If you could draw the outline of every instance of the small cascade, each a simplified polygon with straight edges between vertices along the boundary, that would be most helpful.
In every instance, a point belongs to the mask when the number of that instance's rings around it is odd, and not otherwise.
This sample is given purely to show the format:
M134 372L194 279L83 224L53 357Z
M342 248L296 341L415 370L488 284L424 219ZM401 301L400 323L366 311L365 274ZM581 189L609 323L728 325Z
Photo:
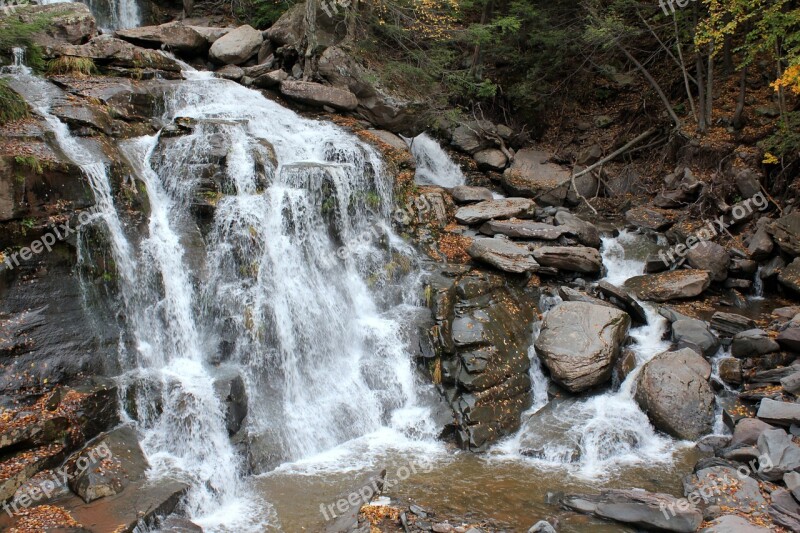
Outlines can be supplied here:
M655 355L668 349L669 342L661 340L666 330L666 320L651 306L643 304L649 324L630 330L634 343L631 347L636 357L636 367L615 392L611 391L584 399L571 399L554 401L527 413L528 418L519 432L494 450L496 459L532 461L540 467L563 467L577 476L593 479L607 478L624 466L671 462L677 444L671 439L658 433L632 397L636 378L641 367ZM617 238L604 238L602 248L603 261L608 271L605 281L619 285L630 277L643 273L644 261L630 258L626 250L637 245L641 236L623 231ZM558 301L550 297L543 304L543 312Z
M764 300L763 290L764 292L764 284L762 276L763 265L759 265L759 266L754 276L752 294L750 297L751 300Z
M25 64L25 48L19 47L14 47L12 50L12 64L4 67L0 67L0 73L15 75L27 75L31 73L31 69Z
M142 24L141 11L136 0L79 0L86 4L90 9L96 18L98 26L105 30L114 30L134 28ZM39 0L38 3L44 5L72 2L77 0Z
M418 183L450 188L465 184L465 177L459 166L451 159L438 142L428 135L424 133L415 138L403 138L409 146L417 164L416 179Z

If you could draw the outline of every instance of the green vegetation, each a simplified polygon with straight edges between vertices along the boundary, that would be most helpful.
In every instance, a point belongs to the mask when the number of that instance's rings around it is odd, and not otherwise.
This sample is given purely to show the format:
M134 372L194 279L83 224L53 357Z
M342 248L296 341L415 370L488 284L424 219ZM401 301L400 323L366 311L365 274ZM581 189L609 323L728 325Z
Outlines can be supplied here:
M70 75L78 77L88 76L96 73L97 69L93 60L89 58L66 56L62 56L48 62L47 67L47 71L48 75Z
M33 156L15 156L14 160L16 164L22 166L26 167L38 175L42 174L44 170L44 164L37 158Z
M269 28L284 12L297 3L297 0L242 0L233 4L234 13L241 21L249 24L255 28Z
M29 117L29 109L27 104L23 98L9 87L5 81L0 79L0 125Z
M37 71L43 71L45 67L42 48L35 43L34 36L48 29L52 23L53 14L40 13L31 20L26 22L15 16L8 16L0 21L0 56L4 57L10 62L13 56L12 48L21 47L25 49L25 60L28 66Z

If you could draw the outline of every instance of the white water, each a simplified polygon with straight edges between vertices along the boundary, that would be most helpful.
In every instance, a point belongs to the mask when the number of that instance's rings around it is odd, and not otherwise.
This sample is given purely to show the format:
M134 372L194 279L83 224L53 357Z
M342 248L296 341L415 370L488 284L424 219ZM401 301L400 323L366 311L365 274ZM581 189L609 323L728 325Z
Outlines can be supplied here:
M674 453L681 444L657 432L633 399L633 389L640 367L657 354L669 349L670 343L662 339L668 325L652 306L643 303L649 324L631 330L630 335L635 342L631 347L636 357L636 369L628 375L618 390L581 399L569 399L542 407L539 401L534 402L534 408L524 416L540 413L529 419L515 436L499 444L493 451L493 459L531 462L541 468L562 468L581 478L606 479L618 473L622 467L637 465L667 464L672 461ZM626 245L632 245L640 236L622 231L618 238L604 238L602 250L603 261L608 271L606 281L619 285L629 278L643 273L644 262L626 257ZM520 452L527 449L536 451L533 457L521 456Z
M753 293L750 299L758 301L764 299L763 290L763 279L761 275L762 273L763 265L759 265L758 269L754 276L753 287Z
M80 0L87 5L95 16L99 26L105 30L113 30L134 28L141 24L141 13L138 4L136 0ZM72 2L76 0L38 0L38 3L44 5Z
M459 166L453 161L436 140L424 133L415 138L403 138L409 146L416 161L417 168L416 173L416 182L423 184L436 185L446 188L450 188L465 184L465 177Z

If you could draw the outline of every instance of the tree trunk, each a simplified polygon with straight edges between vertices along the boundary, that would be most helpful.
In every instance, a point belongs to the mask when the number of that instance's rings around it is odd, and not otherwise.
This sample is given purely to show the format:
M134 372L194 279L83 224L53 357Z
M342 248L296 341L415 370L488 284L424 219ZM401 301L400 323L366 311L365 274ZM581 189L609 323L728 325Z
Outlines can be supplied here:
M699 48L696 53L696 78L698 82L698 131L704 135L707 131L707 120L706 103L703 59L702 55Z
M713 104L714 65L713 50L713 41L709 46L708 60L707 79L706 102L705 110L706 114L706 123L708 127L712 126L713 122L712 118Z
M683 75L686 92L692 114L696 121L698 118L697 112L694 101L694 97L690 86L688 70L683 56L679 30L677 22L677 17L673 12L673 19L677 49L680 65ZM697 80L693 79L694 83L697 84Z
M473 51L472 64L470 69L470 73L474 79L479 80L482 78L482 44L478 42L475 46ZM483 25L487 24L491 16L493 8L494 0L486 0L482 14L480 23Z
M744 122L743 118L746 96L747 67L746 66L742 68L740 78L740 89L736 107L732 120L732 124L735 130L741 130L744 126Z
M626 57L633 63L646 79L657 93L676 128L680 127L681 123L664 91L657 82L642 64L632 56L628 50L617 40L615 42L616 47L621 50Z
M307 0L306 5L306 10L304 19L305 31L305 53L303 77L304 81L311 79L315 72L314 61L314 57L318 45L317 26L317 12L319 5L319 0Z

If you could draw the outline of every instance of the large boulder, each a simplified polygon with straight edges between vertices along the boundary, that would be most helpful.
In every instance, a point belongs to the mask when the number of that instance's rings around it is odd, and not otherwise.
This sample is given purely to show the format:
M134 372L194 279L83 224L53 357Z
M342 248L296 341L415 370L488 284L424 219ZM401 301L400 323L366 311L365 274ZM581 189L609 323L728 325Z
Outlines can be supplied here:
M568 247L564 246L544 246L534 250L533 255L536 260L540 265L560 269L558 270L577 272L591 274L596 274L600 272L602 268L602 258L598 250L594 248L579 246Z
M487 263L503 271L514 273L533 272L537 270L539 266L528 248L502 239L475 239L469 247L468 252L471 257Z
M456 220L462 224L470 225L494 219L508 219L530 214L535 206L534 202L530 200L521 198L508 198L510 199L489 200L459 208L455 215Z
M603 519L612 520L647 530L692 533L698 529L703 521L703 515L695 506L667 494L651 493L641 489L622 490L618 489L605 489L598 495L568 495L561 499L561 503L567 508L581 513L590 514Z
M242 424L248 412L248 398L245 384L243 379L239 372L233 369L224 369L215 377L214 384L215 393L222 403L225 409L226 427L230 436L235 434L242 428Z
M260 48L263 42L262 32L255 29L248 25L243 25L218 39L212 44L209 53L209 58L216 63L240 65L254 56Z
M789 426L796 424L800 425L800 403L776 401L770 398L763 398L759 406L757 417L765 422L776 425Z
M560 206L565 202L570 185L570 172L562 167L548 161L553 157L550 153L538 150L524 149L518 151L512 164L504 173L501 182L504 189L510 194L523 197L534 198L546 205Z
M203 53L208 47L208 40L194 29L179 22L173 22L157 26L147 26L115 31L116 36L135 45L149 48L164 49L180 54L193 56Z
M305 104L321 107L325 106L329 106L335 109L347 111L355 110L358 106L358 100L354 94L349 91L312 82L286 80L281 83L280 89L282 94L287 97Z
M637 380L635 398L640 407L648 416L655 427L679 439L696 440L712 430L714 417L714 394L704 376L696 371L706 363L699 355L690 350L683 350L679 352L663 352L645 364ZM694 364L687 364L687 359L696 359Z
M769 337L766 331L759 329L751 329L737 333L733 338L731 345L731 354L735 357L741 358L756 357L770 353L776 352L780 350L780 346L777 341Z
M171 73L181 73L182 67L178 62L156 51L140 48L126 41L107 35L101 35L82 45L61 45L56 48L56 54L61 55L91 59L99 66L119 67L125 69L131 69L140 74L143 69L151 69Z
M581 244L595 248L599 248L601 244L601 240L599 232L596 226L590 222L585 221L572 214L567 211L561 210L556 213L555 220L557 225L566 229L568 233L578 239Z
M800 295L800 258L795 258L792 262L781 270L778 276L778 280L780 284L790 289Z
M758 476L763 479L771 481L781 480L785 474L800 470L800 448L794 442L792 436L782 429L777 428L762 432L757 441L758 450L766 460L762 460L761 467L758 471Z
M712 281L724 281L727 277L728 269L730 262L730 257L726 249L718 244L710 241L703 241L690 248L687 257L687 261L695 269L708 271Z
M790 214L778 219L771 224L767 226L767 230L772 236L776 244L786 253L792 256L796 256L800 255L800 212L795 211Z
M529 220L510 219L512 220L491 220L480 227L479 231L484 234L493 236L499 234L513 238L543 240L556 240L569 231L566 228Z
M629 279L625 284L626 289L630 290L640 299L661 302L677 299L691 298L700 295L710 284L710 277L707 272L695 270L677 270L662 273L637 276Z
M47 48L62 44L83 44L96 35L96 24L95 19L89 7L85 4L77 2L75 3L56 3L45 5L16 5L12 10L0 11L0 33L4 33L10 30L4 28L8 23L25 24L34 29L30 39L40 46Z
M508 158L500 149L486 149L478 152L473 156L480 170L497 171L501 171L508 165Z
M572 392L580 392L604 383L610 379L613 369L630 326L630 317L622 311L603 306L582 302L563 302L547 313L535 344L536 352L550 371L553 380Z
M450 192L455 202L459 204L465 204L495 199L492 193L492 191L484 187L466 186L455 186Z
M645 206L643 207L638 207L628 210L625 215L627 222L635 226L656 231L663 231L672 226L678 217L678 213L674 211Z

